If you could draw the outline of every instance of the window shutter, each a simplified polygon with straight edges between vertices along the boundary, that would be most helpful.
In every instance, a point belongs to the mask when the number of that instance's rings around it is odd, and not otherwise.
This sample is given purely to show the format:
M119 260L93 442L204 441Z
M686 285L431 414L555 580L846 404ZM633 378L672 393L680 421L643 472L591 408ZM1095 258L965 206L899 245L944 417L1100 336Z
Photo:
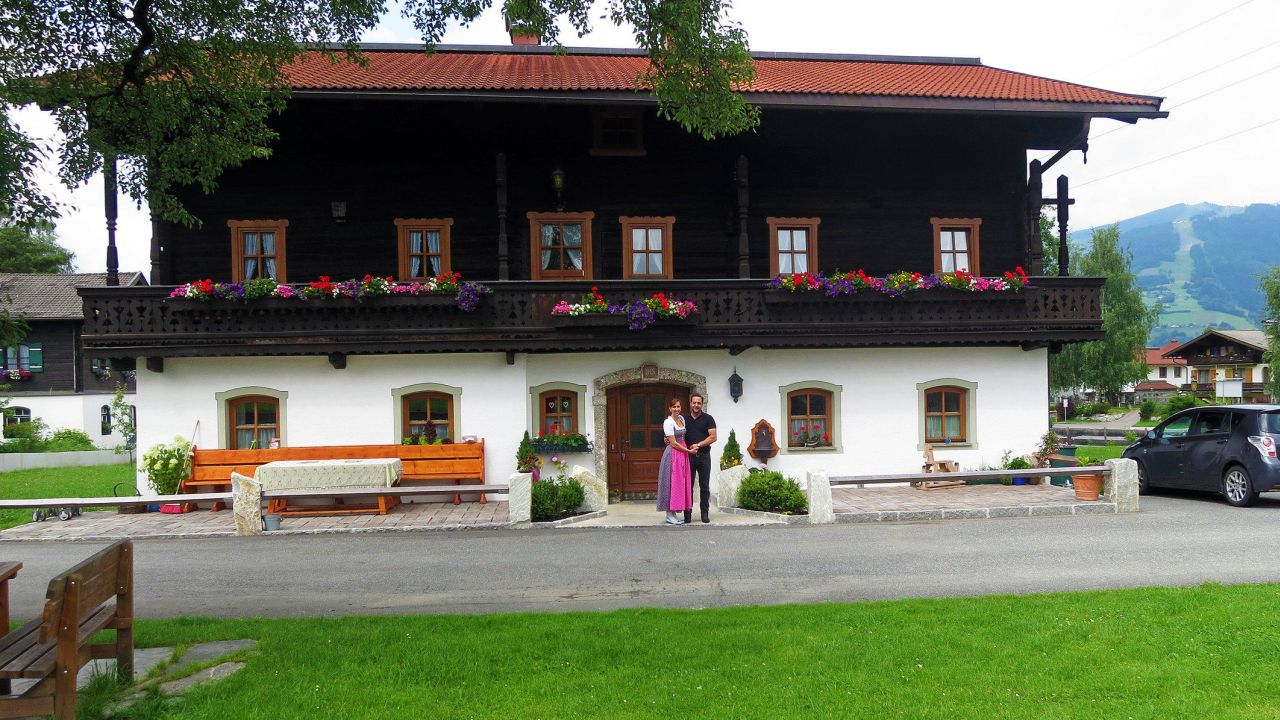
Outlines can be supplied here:
M37 372L43 372L43 355L42 344L37 343L29 344L29 370L34 373Z

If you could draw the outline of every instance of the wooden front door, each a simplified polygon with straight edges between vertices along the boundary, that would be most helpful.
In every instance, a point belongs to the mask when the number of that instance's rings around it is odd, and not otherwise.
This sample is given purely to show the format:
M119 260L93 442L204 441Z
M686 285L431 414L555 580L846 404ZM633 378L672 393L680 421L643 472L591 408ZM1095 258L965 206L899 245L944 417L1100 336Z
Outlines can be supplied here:
M671 397L680 398L684 413L688 412L688 388L664 384L626 385L610 390L607 395L609 488L627 494L656 494L659 463L665 448L662 423L668 415L667 405Z

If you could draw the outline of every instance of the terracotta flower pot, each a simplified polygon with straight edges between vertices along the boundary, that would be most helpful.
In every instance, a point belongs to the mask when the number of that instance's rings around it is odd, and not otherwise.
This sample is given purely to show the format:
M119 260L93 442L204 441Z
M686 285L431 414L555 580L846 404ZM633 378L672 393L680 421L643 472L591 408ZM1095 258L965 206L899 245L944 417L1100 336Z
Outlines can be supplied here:
M1099 474L1083 474L1081 475L1075 475L1072 480L1075 494L1077 500L1086 501L1098 501L1102 487L1103 477Z

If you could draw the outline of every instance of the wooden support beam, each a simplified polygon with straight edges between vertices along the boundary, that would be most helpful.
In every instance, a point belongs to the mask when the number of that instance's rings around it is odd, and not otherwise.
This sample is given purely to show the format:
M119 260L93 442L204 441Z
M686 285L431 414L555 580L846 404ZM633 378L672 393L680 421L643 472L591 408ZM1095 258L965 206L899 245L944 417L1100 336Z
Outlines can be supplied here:
M507 185L507 165L504 153L497 153L496 158L495 178L498 226L497 250L498 254L498 280L509 280L509 244L507 230L507 214L508 208Z
M506 365L514 365L516 355L515 351L506 351Z
M329 363L335 370L341 370L347 368L347 354L339 352L330 352L327 357Z
M106 265L106 286L119 286L119 266L118 253L116 245L116 234L118 213L117 196L117 180L116 159L114 155L109 155L103 157L104 191L104 209L106 218L107 238Z
M147 370L157 373L164 373L164 357L145 357L145 366Z
M737 160L735 175L735 180L737 188L737 205L739 224L738 249L738 277L743 278L750 278L748 229L748 212L749 196L748 173L748 161L745 155L740 155Z

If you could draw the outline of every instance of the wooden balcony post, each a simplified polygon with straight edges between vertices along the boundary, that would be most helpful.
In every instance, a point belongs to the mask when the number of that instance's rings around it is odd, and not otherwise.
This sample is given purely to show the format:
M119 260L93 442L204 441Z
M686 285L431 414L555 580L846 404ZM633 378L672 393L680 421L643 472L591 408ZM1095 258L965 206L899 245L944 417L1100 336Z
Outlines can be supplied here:
M737 198L739 225L738 250L738 278L750 278L749 256L748 225L748 209L749 197L748 174L748 161L745 155L740 155L737 160L735 179L737 187Z
M1043 275L1044 269L1044 253L1039 221L1043 202L1042 163L1037 159L1031 161L1028 176L1028 184L1026 209L1027 233L1026 238L1029 263L1028 270L1033 277Z
M496 193L498 224L498 280L509 280L509 247L507 231L507 211L508 207L507 186L507 172L506 159L504 153L497 153L496 158Z
M106 286L119 286L119 267L118 254L115 239L118 215L117 202L117 184L116 159L114 155L105 155L103 161L104 189L104 207L106 219L107 237L106 268Z
M1059 234L1059 244L1058 253L1059 275L1063 277L1069 276L1069 254L1068 231L1069 207L1072 202L1069 197L1068 184L1068 179L1066 175L1060 175L1057 180L1057 215Z

